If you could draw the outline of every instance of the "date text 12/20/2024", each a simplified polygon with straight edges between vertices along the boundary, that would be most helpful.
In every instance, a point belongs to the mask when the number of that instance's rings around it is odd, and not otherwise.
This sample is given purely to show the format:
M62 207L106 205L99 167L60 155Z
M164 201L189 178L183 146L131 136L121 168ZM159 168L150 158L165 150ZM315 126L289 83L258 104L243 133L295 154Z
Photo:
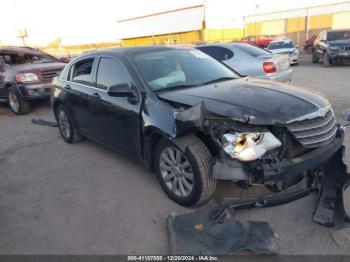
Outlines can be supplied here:
M142 256L128 256L127 259L129 261L219 261L219 257L215 256L202 255L196 256L175 256L177 255L171 256L161 256L163 255L155 256L147 255L149 256L144 256L140 255Z

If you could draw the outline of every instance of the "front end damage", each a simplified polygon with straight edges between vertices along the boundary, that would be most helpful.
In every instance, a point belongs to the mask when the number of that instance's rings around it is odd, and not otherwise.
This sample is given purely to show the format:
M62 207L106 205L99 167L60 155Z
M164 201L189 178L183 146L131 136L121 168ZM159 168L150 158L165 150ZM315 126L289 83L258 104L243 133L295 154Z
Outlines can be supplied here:
M266 185L281 190L285 189L299 181L307 174L312 175L317 173L321 164L333 156L343 146L344 129L336 123L333 113L331 109L323 116L284 125L254 125L254 116L243 116L239 118L231 119L227 117L210 114L206 111L204 102L189 108L174 112L176 136L172 137L175 142L190 133L194 133L206 138L205 142L215 146L215 150L211 150L215 159L213 167L213 178L220 180L230 180L236 182L242 181L250 185Z
M314 118L308 118L283 125L253 125L254 116L245 116L233 119L208 113L205 109L204 102L192 107L175 111L175 126L179 136L173 138L174 142L180 141L181 148L185 149L189 140L183 140L187 133L194 133L211 140L210 142L216 146L216 150L212 150L215 161L213 165L213 178L219 180L229 180L245 186L258 185L264 185L273 192L277 192L285 190L302 180L306 180L309 187L319 186L320 199L314 215L314 221L327 226L335 225L336 210L339 210L338 205L342 205L342 195L349 182L349 175L343 162L343 154L344 148L343 144L345 128L336 123L333 113L331 109Z

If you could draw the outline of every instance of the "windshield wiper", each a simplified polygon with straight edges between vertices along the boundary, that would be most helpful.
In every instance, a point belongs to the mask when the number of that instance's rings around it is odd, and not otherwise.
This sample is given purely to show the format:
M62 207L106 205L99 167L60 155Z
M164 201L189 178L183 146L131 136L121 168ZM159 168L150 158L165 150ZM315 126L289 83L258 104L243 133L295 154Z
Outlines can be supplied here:
M166 91L180 89L185 88L196 87L200 85L190 85L182 84L180 85L176 85L167 87L157 90L158 91Z
M203 85L212 84L214 83L226 81L236 79L235 77L222 77L220 78L216 78L218 79L211 80L202 84Z

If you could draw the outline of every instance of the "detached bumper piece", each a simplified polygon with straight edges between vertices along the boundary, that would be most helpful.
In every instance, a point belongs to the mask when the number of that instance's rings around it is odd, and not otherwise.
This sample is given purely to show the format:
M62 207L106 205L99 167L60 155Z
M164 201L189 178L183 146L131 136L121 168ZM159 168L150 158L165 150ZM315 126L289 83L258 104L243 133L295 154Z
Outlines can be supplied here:
M349 184L350 180L350 174L347 173L347 168L343 161L343 155L346 147L342 147L326 162L322 166L322 170L323 172L321 180L320 197L317 205L313 215L313 221L318 223L327 227L341 226L347 222L349 222L349 211L346 211L344 203L347 201L343 198L344 192Z
M315 168L329 159L342 147L343 141L343 135L337 137L329 144L325 146L316 149L302 156L289 160L285 160L275 164L263 164L262 167L263 175L264 173L265 184L276 183L274 182L284 181L287 177L291 177L299 175L307 170L311 170Z
M243 251L251 251L255 253L275 254L277 251L277 237L267 222L254 221L249 221L247 227L244 227L242 223L234 219L228 220L220 224L216 223L211 219L212 211L220 207L213 201L204 207L183 213L177 214L171 214L167 219L168 234L169 240L170 254L183 255L193 254L200 255L227 255Z

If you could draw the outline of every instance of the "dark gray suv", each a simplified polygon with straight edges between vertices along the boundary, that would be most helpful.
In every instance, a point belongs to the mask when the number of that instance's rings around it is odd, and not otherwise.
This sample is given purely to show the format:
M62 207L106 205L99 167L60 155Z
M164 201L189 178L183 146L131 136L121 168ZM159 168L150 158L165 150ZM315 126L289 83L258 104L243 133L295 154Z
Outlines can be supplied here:
M327 30L320 32L315 41L314 42L312 57L312 63L318 63L321 58L325 67L329 67L332 62L350 62L350 29L343 29L341 30Z

